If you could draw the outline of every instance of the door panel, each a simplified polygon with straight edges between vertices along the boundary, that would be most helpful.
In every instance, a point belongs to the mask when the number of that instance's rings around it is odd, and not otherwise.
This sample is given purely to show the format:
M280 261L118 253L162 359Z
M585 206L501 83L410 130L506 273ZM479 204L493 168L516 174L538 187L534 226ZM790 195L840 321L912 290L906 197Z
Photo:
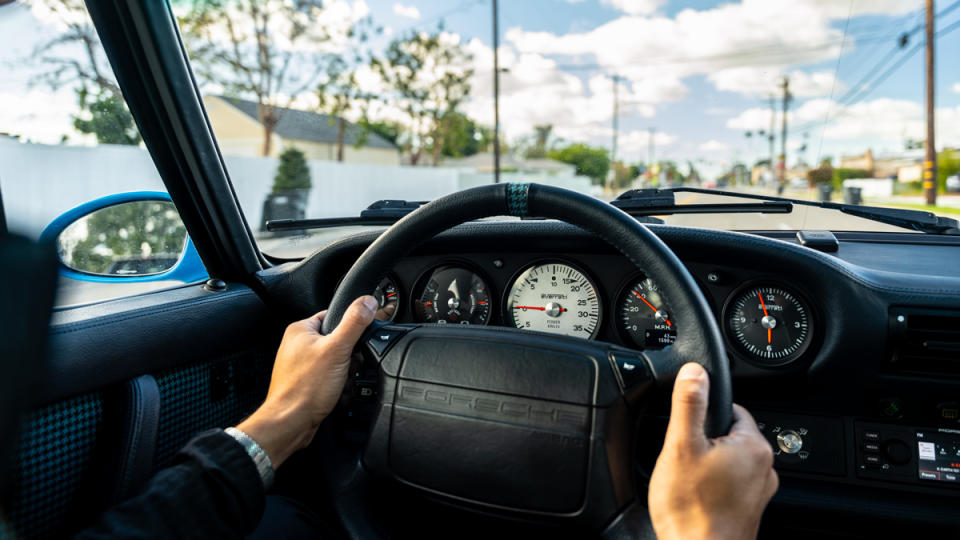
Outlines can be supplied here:
M179 448L200 431L236 424L257 407L265 396L274 355L282 333L282 326L271 321L267 308L250 288L231 283L225 292L211 292L195 285L56 312L52 318L50 355L39 407L26 417L19 444L14 490L4 505L8 523L0 525L0 537L44 538L67 535L94 519L101 510L135 493L156 470L168 465Z

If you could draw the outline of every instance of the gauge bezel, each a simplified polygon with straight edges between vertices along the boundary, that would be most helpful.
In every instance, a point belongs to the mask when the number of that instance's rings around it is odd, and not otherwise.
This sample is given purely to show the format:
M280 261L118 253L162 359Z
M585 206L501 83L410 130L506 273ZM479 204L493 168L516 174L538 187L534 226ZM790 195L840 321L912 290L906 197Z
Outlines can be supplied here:
M549 264L561 264L571 267L585 277L596 292L598 303L598 322L590 336L584 339L592 340L596 339L605 323L604 311L605 307L604 292L599 283L593 275L585 270L583 266L567 259L555 257L549 257L530 261L522 265L509 278L502 293L501 306L502 325L508 328L518 328L508 308L510 294L521 275L534 267ZM553 335L564 335L548 332L541 332Z
M439 324L425 322L417 319L417 304L426 286L427 281L434 271L443 267L459 267L475 274L482 280L489 292L490 302L493 303L499 297L488 276L477 267L477 265L467 260L456 258L445 258L430 265L421 271L414 283L409 300L407 304L410 310L410 320L418 324ZM478 326L490 326L495 310L492 305L485 320L482 324L477 323Z
M619 308L623 299L630 291L634 283L648 279L654 279L642 270L638 270L629 275L627 279L623 280L617 289L617 293L613 300L609 313L611 323L615 328L615 332L622 345L635 350L648 350L637 345L626 330L619 324L620 318ZM663 350L661 349L651 349L654 350ZM669 307L669 298L667 303Z
M392 317L387 322L395 322L403 305L404 292L399 279L397 277L393 272L387 272L381 280L381 283L385 279L389 279L393 284L397 291L399 298L397 301L397 307L394 312Z
M768 279L758 279L749 281L736 288L725 299L721 313L721 325L723 334L729 353L735 353L737 357L757 367L764 368L779 368L794 364L803 358L810 349L819 335L819 315L809 297L802 289L794 285ZM728 324L728 315L735 300L751 289L760 287L773 287L781 289L792 294L806 311L809 320L807 337L797 350L784 358L773 360L759 357L751 353L731 334Z

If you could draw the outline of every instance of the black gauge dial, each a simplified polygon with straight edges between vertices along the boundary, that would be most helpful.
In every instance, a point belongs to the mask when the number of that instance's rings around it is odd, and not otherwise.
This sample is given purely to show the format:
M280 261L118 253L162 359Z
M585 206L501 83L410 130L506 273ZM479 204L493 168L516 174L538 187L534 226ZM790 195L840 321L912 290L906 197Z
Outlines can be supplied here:
M378 302L379 307L376 315L376 319L384 321L392 321L395 317L400 298L399 290L395 282L387 275L379 284L375 290L373 295Z
M677 328L668 304L655 282L648 278L641 278L631 282L620 294L617 307L617 324L624 335L633 345L643 349L662 349L674 343L677 337Z
M755 286L745 289L732 298L725 313L725 325L729 338L748 356L760 363L768 365L781 365L798 358L807 348L811 342L813 326L809 310L799 296L781 287L775 286Z
M481 277L468 269L456 266L442 266L433 270L426 280L422 293L418 297L414 305L414 314L418 322L446 324L488 324L491 312L489 288Z

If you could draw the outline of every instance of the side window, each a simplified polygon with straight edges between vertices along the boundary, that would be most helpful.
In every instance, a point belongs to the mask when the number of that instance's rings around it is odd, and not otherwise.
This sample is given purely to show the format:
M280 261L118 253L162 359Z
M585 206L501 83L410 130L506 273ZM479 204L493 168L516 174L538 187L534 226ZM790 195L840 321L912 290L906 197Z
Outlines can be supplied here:
M9 230L31 238L55 240L62 264L57 304L61 306L89 303L203 279L207 276L147 151L123 97L82 0L31 0L0 3L0 64L5 68L0 80L0 193Z

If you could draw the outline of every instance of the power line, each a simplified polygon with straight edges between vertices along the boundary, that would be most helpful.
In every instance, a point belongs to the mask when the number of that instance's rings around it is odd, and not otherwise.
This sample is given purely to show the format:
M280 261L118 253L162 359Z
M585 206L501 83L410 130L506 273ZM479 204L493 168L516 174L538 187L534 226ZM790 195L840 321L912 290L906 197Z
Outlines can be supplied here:
M842 58L845 39L841 43L841 48L837 60L828 103L833 101L833 95L838 77ZM817 157L815 163L819 162L822 150L823 138L829 118L830 107L828 105L823 125ZM843 33L844 38L845 38L848 30L853 8L854 0L850 0L848 12ZM784 164L786 168L786 159ZM784 140L784 142L784 148L786 145Z

